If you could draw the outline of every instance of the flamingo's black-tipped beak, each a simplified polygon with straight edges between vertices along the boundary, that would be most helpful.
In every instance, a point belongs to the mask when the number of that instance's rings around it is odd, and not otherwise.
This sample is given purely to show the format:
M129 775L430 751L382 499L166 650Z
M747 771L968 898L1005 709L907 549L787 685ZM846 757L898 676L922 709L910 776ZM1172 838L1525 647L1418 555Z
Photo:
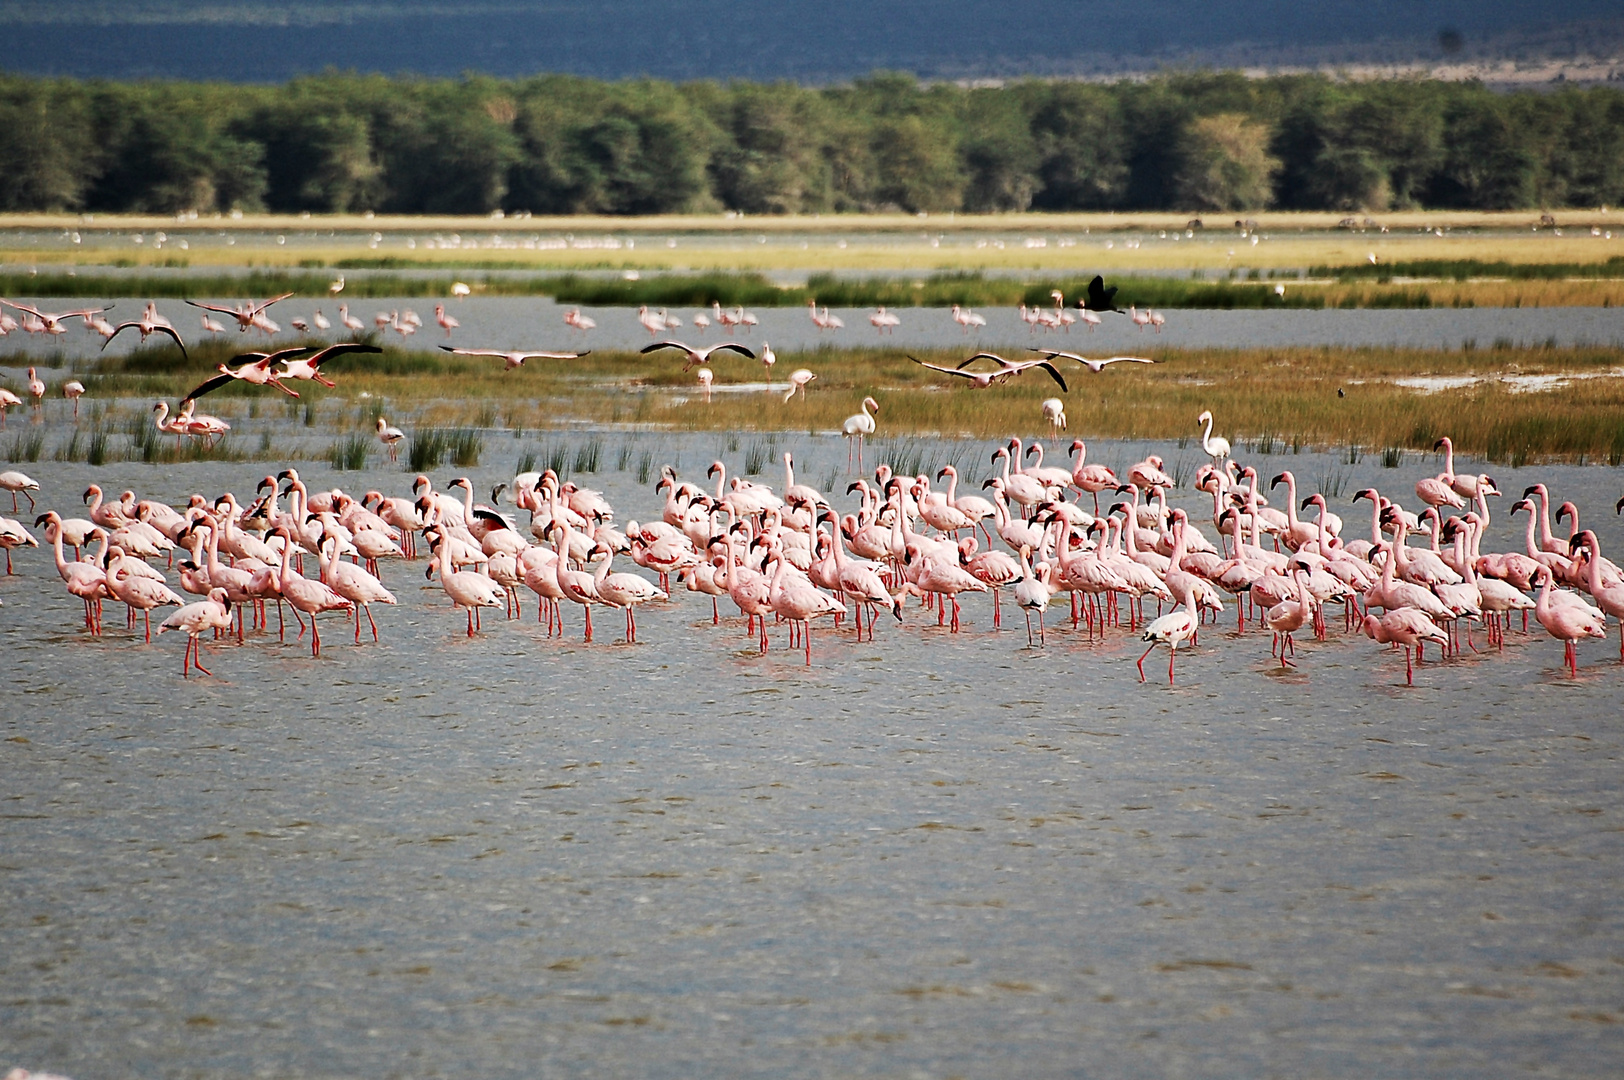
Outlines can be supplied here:
M1271 481L1270 486L1271 490L1279 484L1285 481L1285 473L1277 474Z
M848 486L846 493L852 493L860 490L860 481L853 481Z
M1526 499L1538 494L1538 485L1533 485L1526 488L1521 496Z
M1569 542L1570 556L1574 553L1582 546L1586 543L1586 532L1581 532L1570 538Z
M1624 514L1624 497L1621 497L1615 505L1615 514Z
M1440 438L1435 443L1433 449L1436 450L1444 446L1444 439Z
M1300 507L1301 510L1307 510L1314 502L1315 496L1310 496L1302 500Z

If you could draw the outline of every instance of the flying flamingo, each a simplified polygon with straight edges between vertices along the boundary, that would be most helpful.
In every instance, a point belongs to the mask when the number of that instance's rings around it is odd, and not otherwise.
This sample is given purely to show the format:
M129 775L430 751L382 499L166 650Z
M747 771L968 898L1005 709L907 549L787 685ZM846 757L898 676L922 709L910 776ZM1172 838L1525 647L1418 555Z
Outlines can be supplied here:
M239 332L246 332L251 326L274 333L270 328L276 326L263 314L270 306L295 294L289 292L257 304L250 301L236 307L230 308L187 299L184 302L192 306L230 316L237 322Z
M577 353L572 352L568 353L537 351L510 351L464 349L443 345L438 348L455 355L498 358L504 360L504 373L522 365L528 359L552 359L567 360L578 359L589 354L590 350Z
M698 349L674 340L667 340L651 344L641 349L641 353L646 354L663 349L672 348L680 350L686 354L686 360L682 371L686 372L695 366L708 364L714 353L726 351L735 352L755 361L758 357L753 351L737 342L725 342L702 349Z

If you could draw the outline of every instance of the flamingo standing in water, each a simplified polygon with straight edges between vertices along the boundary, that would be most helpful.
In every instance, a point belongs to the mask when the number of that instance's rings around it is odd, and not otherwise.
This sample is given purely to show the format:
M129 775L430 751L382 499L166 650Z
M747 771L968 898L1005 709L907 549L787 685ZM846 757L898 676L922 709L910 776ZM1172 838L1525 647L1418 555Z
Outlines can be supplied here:
M387 447L391 463L397 461L399 443L404 440L405 434L401 429L388 425L386 419L380 416L376 423L377 438Z
M1202 448L1207 455L1212 458L1215 466L1221 468L1223 460L1229 457L1232 447L1228 441L1220 437L1216 438L1212 437L1213 417L1209 410L1204 410L1197 418L1197 425L1206 424L1202 439Z
M1429 616L1415 608L1404 607L1392 609L1379 618L1373 615L1366 615L1363 624L1363 632L1379 644L1400 644L1405 650L1407 685L1413 685L1413 668L1410 649L1414 646L1416 659L1420 658L1421 646L1429 640L1447 649L1449 642L1447 634L1433 622Z
M160 624L159 635L168 630L182 630L189 636L183 660L183 678L188 677L188 663L192 662L204 674L214 674L201 664L200 647L200 635L207 630L226 630L232 626L231 603L224 588L212 588L204 600L184 605Z
M1158 644L1166 644L1169 648L1169 686L1174 685L1174 662L1178 645L1194 638L1199 626L1196 589L1187 592L1184 606L1151 622L1140 636L1142 640L1151 644L1137 662L1142 683L1146 680L1142 666L1144 660Z
M453 316L447 314L443 304L437 304L435 308L435 315L436 321L441 328L445 330L448 340L451 336L452 331L460 326L460 322Z
M848 439L848 468L852 465L853 440L855 439L856 466L862 468L862 450L864 438L874 433L876 429L875 417L869 413L870 408L877 414L880 405L871 397L864 397L862 404L862 411L847 418L842 425L842 435Z
M1535 603L1535 617L1553 638L1564 641L1564 664L1573 676L1577 676L1577 641L1586 637L1605 638L1605 616L1588 605L1580 603L1559 603L1552 598L1554 576L1548 567L1542 566L1534 573L1533 584L1542 589Z

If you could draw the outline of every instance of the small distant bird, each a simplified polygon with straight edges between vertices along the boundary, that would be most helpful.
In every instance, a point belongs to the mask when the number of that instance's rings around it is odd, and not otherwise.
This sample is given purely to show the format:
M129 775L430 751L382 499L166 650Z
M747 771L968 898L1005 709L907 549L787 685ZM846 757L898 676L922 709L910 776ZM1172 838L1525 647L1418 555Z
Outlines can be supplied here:
M1096 359L1086 358L1072 353L1061 351L1033 349L1032 351L1042 352L1049 361L1061 358L1074 361L1087 368L1093 373L1098 374L1109 364L1120 362L1131 362L1149 364L1155 363L1153 359L1129 356L1118 356Z
M345 277L341 275L331 282L328 287L329 294L335 296L342 292L345 287Z
M479 350L459 348L443 345L439 348L455 355L498 358L504 360L504 371L509 371L522 365L528 359L537 358L567 360L577 359L589 354L590 350L577 353L573 352L521 351Z
M187 299L184 302L192 306L230 316L238 323L239 332L245 332L253 326L271 332L268 328L276 326L265 315L266 310L274 304L293 296L292 291L259 303L247 302L238 307L230 308Z
M1102 276L1096 275L1088 285L1085 298L1079 302L1079 308L1090 311L1126 313L1114 305L1114 297L1118 290L1117 286L1105 287Z
M223 325L206 315L201 317L201 327L206 333L215 334L223 333L225 329Z
M74 416L77 420L78 412L78 399L86 392L83 384L77 380L70 380L62 385L63 396L74 402Z
M776 355L771 349L769 344L764 341L760 359L769 375L776 361Z
M315 313L312 320L313 324L320 330L325 331L329 329L331 325L330 321L324 315L319 308Z
M695 366L707 364L715 353L723 351L737 352L752 360L758 359L755 353L738 342L724 342L700 350L674 340L667 340L646 345L640 352L644 354L668 348L683 350L687 358L683 369L684 373Z
M435 308L435 317L437 322L446 332L448 339L451 335L452 330L460 326L460 322L454 317L446 314L443 304L437 304Z
M709 366L701 366L697 372L698 381L703 389L707 405L711 402L714 373Z
M406 436L398 427L389 426L384 418L380 416L376 422L377 437L387 448L391 462L397 461L398 445Z
M463 282L459 281L452 284L451 291L453 296L459 300L465 298L471 294L471 287Z

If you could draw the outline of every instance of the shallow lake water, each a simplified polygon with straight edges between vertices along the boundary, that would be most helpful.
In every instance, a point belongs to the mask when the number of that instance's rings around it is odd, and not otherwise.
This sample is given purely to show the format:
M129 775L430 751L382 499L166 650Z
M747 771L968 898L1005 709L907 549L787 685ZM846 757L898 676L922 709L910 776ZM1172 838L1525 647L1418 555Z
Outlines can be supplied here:
M821 346L1014 350L1059 349L1094 357L1123 353L1156 356L1159 349L1337 347L1458 349L1468 345L1487 350L1496 345L1624 345L1624 308L1485 308L1378 310L1170 310L1161 332L1136 326L1126 315L1104 314L1101 327L1089 332L1081 322L1067 331L1032 330L1011 307L980 310L988 325L968 334L945 308L897 308L900 326L882 335L868 321L874 309L836 309L844 329L824 331L813 324L806 308L752 308L760 326L723 333L718 325L701 332L692 325L695 308L670 309L682 324L657 338L639 323L635 308L580 308L598 324L591 332L569 329L562 315L576 306L538 297L476 297L444 304L461 325L449 335L435 324L433 297L355 299L351 313L372 333L376 315L416 311L425 325L409 338L384 329L383 343L428 350L444 344L475 348L636 350L664 336L700 345L736 339L754 348L769 342L777 353ZM85 361L103 353L101 338L75 318L64 335L48 343L42 336L15 332L0 341L0 365L15 365L19 354ZM274 338L257 332L238 333L228 316L213 316L228 327L224 338L256 351L275 341L289 346L300 339L290 320L311 319L318 307L335 327L321 336L343 341L336 303L297 299L280 302L268 313L284 330ZM23 299L50 312L116 304L109 318L136 319L145 299L88 300ZM156 302L189 344L200 336L201 311L177 299ZM115 355L135 349L140 337L131 329L114 338L104 352ZM241 297L207 300L232 307Z
M590 646L572 609L562 639L546 637L528 593L522 622L489 612L474 639L419 562L384 566L401 605L376 611L383 641L354 646L341 618L325 618L321 659L289 633L203 647L215 678L176 679L183 638L141 643L110 604L105 638L88 639L44 552L21 551L0 592L0 1071L17 1064L79 1077L402 1076L1606 1076L1624 1053L1624 910L1619 811L1624 676L1616 637L1583 645L1578 679L1560 669L1562 647L1539 630L1444 664L1432 655L1407 688L1402 658L1332 624L1328 642L1300 641L1296 671L1279 671L1263 630L1235 633L1233 608L1180 658L1173 688L1160 650L1135 671L1140 644L1125 628L1091 640L1051 607L1047 648L1030 648L1012 603L998 632L985 597L965 600L965 632L950 635L914 604L862 645L820 626L809 669L778 628L760 657L726 602L720 627L700 596L642 610L638 646L623 645L620 617L600 610ZM88 481L168 500L254 487L264 465L36 464L41 508L76 509ZM1336 477L1350 536L1368 527L1348 495L1371 483L1405 500L1435 459L1239 454L1267 476L1290 467L1307 487ZM697 478L714 456L741 464L722 437L605 433L598 485L626 519L657 515L657 496L618 464L622 439ZM1617 468L1491 469L1509 498L1539 479L1576 503L1614 557L1624 544ZM843 441L789 436L801 477L850 507ZM338 473L310 464L310 486L406 493L409 472ZM437 484L466 472L485 493L513 464L492 448L482 468L436 470ZM991 444L941 443L926 460L986 464ZM1520 545L1522 529L1498 504L1489 549ZM1147 445L1098 442L1090 459L1125 465ZM1174 501L1207 520L1211 501L1186 489Z

